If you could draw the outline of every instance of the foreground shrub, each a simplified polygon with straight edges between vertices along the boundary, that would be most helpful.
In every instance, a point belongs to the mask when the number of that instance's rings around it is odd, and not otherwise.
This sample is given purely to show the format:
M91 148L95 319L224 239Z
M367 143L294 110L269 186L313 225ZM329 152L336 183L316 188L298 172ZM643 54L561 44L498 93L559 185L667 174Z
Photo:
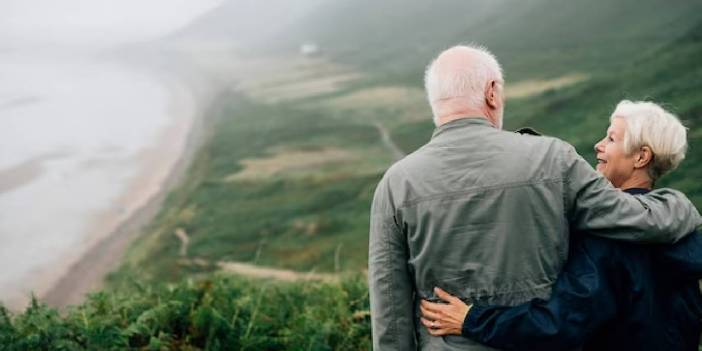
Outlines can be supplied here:
M34 299L25 312L14 315L0 305L0 350L247 350L359 350L370 349L370 322L368 314L369 303L365 278L361 276L346 277L338 282L309 282L287 283L257 280L228 276L214 276L198 281L189 280L175 285L144 285L135 284L112 291L93 294L81 305L69 308L63 315Z

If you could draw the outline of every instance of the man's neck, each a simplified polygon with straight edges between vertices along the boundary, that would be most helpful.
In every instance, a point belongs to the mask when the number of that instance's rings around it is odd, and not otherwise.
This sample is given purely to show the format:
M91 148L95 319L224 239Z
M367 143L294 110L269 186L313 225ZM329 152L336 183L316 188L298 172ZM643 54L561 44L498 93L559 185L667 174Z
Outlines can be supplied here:
M443 100L435 106L435 112L439 117L437 120L439 126L458 119L469 117L478 117L487 119L492 125L497 126L496 122L485 108L475 108L466 106L465 98L461 97L457 97L455 98L448 98Z
M446 116L439 118L439 126L443 125L450 122L460 119L467 118L482 118L487 119L487 117L486 117L481 114L456 114L452 115Z

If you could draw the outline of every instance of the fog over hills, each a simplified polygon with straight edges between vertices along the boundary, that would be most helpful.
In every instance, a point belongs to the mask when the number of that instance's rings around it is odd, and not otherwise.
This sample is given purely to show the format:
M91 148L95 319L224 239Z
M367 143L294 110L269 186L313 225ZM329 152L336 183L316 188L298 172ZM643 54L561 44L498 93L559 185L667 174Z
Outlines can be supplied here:
M232 0L223 2L222 4L201 16L189 25L167 37L167 41L209 41L230 42L238 46L255 46L298 22L324 0L302 0L298 1L276 0L265 1L247 0Z
M308 0L300 2L277 1L261 3L250 1L228 1L177 33L176 38L214 38L232 40L247 48L270 53L295 52L305 42L315 42L330 58L399 79L424 66L435 53L457 43L474 42L487 46L497 54L510 76L516 78L542 75L544 64L551 67L549 74L559 74L571 68L558 66L570 65L589 70L617 64L623 55L633 55L649 51L682 35L693 27L700 18L702 3L691 0L669 1L660 0L582 1L535 0L526 2L514 0L482 1L441 0L432 2L392 0L379 2L369 0L341 1Z

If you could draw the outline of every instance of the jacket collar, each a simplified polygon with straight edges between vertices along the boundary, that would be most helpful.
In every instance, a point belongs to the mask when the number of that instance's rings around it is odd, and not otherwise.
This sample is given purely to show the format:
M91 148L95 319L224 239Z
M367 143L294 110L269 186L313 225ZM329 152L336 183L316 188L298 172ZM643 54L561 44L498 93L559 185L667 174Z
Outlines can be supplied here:
M432 135L432 139L444 132L451 129L458 129L472 125L479 125L486 126L494 128L494 127L485 117L475 116L467 116L449 122L435 128L435 129Z
M649 189L641 188L631 188L627 189L624 189L623 191L629 194L636 195L644 194L650 192L650 190Z

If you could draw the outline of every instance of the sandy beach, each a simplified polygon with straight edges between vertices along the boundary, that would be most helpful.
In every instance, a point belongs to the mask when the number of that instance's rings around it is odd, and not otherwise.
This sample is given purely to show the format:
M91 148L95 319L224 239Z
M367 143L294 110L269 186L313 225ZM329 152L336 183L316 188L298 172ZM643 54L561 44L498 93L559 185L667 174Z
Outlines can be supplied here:
M118 213L111 212L102 213L94 218L90 227L92 232L102 234L92 236L57 265L37 277L37 296L51 306L60 308L81 302L87 293L99 290L106 275L117 268L125 251L131 242L158 213L169 191L180 183L197 151L206 139L209 132L208 119L214 99L211 92L197 91L187 91L188 87L176 84L169 84L173 98L168 112L175 117L170 125L164 129L153 145L139 154L140 173L136 176L126 192L116 201L123 209Z
M86 293L99 289L105 276L117 268L128 245L158 213L168 193L183 179L190 164L209 132L211 111L218 107L215 97L219 88L207 77L186 62L177 63L171 56L170 65L164 65L162 57L155 61L132 62L117 58L115 64L135 73L130 78L147 79L150 89L160 86L163 103L159 109L123 109L127 113L134 111L140 114L131 116L119 125L122 130L112 130L111 142L97 139L99 143L107 146L94 147L71 168L91 172L98 171L101 177L116 180L120 178L109 176L108 170L118 170L123 183L114 188L121 190L112 196L99 195L98 201L89 199L91 189L96 189L97 184L83 184L79 181L63 182L65 176L54 168L55 163L74 156L76 148L57 147L55 151L35 152L33 156L0 170L0 194L9 195L2 206L29 206L37 200L43 203L46 195L39 193L33 197L27 196L26 189L34 186L34 182L49 179L62 188L57 196L69 196L67 204L79 204L78 211L68 208L48 217L41 212L32 211L37 225L27 227L23 216L13 220L15 227L5 225L1 238L27 243L28 250L22 251L5 247L6 254L21 258L23 263L17 265L21 276L12 286L5 283L1 303L12 310L21 310L27 305L32 293L52 306L60 307L81 302ZM154 112L161 124L149 123L150 133L139 132L141 146L134 148L132 135L128 141L123 139L124 127L140 128L145 124L129 122L135 118L151 118ZM132 94L113 105L161 104L150 96ZM35 240L14 233L10 228L34 228ZM61 133L75 135L90 133L91 129L65 129ZM62 223L63 218L81 222L81 226L72 230ZM53 209L51 202L42 209ZM136 152L127 153L125 147L129 147ZM17 268L7 267L9 273ZM32 268L24 268L29 261ZM24 191L22 198L17 191ZM5 215L13 213L5 210Z
M35 265L31 270L24 268L20 279L15 278L17 285L5 285L2 303L11 310L18 311L25 307L33 294L51 306L60 308L81 302L87 293L99 290L107 274L117 269L129 245L156 216L169 192L183 179L198 150L212 132L213 119L221 105L218 100L223 90L236 89L236 80L245 70L230 60L218 65L222 56L232 56L227 52L206 56L199 50L168 52L142 50L133 56L118 51L109 53L101 59L126 67L163 87L166 98L163 110L155 111L168 117L139 150L125 158L118 158L111 155L124 147L120 144L110 144L97 151L108 153L106 157L88 157L79 164L81 170L118 170L128 166L131 173L117 195L105 200L83 203L83 198L76 197L69 202L81 204L81 219L85 224L80 230L51 232L52 224L63 218L59 211L50 218L38 214L37 239L24 246L38 253L33 255L13 253L13 257L21 257L23 262ZM45 179L56 159L61 160L68 151L59 148L53 153L41 153L0 171L0 192L31 187L34 181ZM74 191L82 191L83 185L74 182L61 193L70 197ZM116 104L150 103L142 97L132 95L137 101L121 101ZM20 229L26 225L21 219L15 222ZM14 236L13 240L28 241L21 236ZM68 129L62 133L80 133ZM86 212L88 205L95 210ZM45 236L59 244L45 240ZM44 256L43 262L35 261Z

